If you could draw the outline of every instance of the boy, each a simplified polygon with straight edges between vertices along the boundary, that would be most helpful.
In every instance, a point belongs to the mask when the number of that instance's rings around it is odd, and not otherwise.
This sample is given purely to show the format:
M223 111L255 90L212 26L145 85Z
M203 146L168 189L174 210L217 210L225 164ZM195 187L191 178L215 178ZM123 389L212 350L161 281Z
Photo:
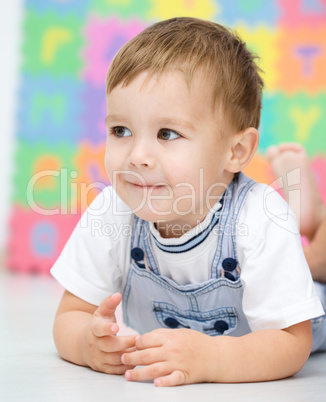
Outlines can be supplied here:
M312 346L311 320L324 314L303 255L295 218L281 198L265 185L257 184L241 173L257 149L262 83L253 57L243 42L220 25L192 18L175 18L150 26L120 49L110 66L107 78L107 123L108 133L105 163L112 185L96 198L77 226L62 254L52 269L52 274L66 289L55 319L54 337L58 351L64 359L105 373L120 374L133 381L154 380L155 386L168 386L199 382L241 382L274 380L293 375L302 368L311 351L320 347L325 336L322 318L318 319L319 336ZM139 332L139 336L116 337L119 328L115 320L115 312L123 294L124 321Z

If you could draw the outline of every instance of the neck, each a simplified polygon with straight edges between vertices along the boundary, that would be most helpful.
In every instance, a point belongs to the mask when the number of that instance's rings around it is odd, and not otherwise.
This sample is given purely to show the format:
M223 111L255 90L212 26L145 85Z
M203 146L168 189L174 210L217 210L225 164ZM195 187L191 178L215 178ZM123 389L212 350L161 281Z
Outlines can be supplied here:
M180 237L204 221L208 213L213 207L217 201L222 195L226 189L230 184L235 174L230 174L230 177L225 181L227 185L222 192L218 187L218 191L214 194L211 194L211 198L209 198L208 202L202 207L203 213L195 213L181 216L177 219L173 220L161 220L154 223L155 228L158 230L162 238L178 238Z
M178 238L180 237L201 223L206 218L207 214L206 214L200 218L196 215L192 219L187 216L187 221L181 221L177 222L173 221L159 221L154 223L155 228L157 229L160 234L162 238Z

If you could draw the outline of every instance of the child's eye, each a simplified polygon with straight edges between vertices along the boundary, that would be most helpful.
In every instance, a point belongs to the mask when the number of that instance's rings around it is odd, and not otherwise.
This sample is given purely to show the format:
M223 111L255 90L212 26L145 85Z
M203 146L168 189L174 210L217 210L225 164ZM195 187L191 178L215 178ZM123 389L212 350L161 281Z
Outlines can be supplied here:
M180 135L174 131L169 129L161 129L160 131L159 129L158 137L161 139L166 141L173 140L180 137Z
M127 128L122 126L115 126L117 127L113 127L110 129L111 133L117 137L121 138L124 137L128 137L132 135L131 131Z

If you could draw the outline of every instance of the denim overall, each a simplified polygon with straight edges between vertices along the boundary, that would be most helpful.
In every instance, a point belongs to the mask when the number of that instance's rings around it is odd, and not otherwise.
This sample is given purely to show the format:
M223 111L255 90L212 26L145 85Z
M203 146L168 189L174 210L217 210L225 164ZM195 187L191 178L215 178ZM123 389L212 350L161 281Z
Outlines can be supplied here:
M236 244L236 221L249 190L256 183L241 172L231 183L221 199L222 207L214 213L218 216L218 230L217 245L210 272L210 279L204 282L185 285L179 285L169 278L161 275L149 240L150 233L148 222L135 217L133 224L131 244L131 263L123 295L123 313L125 323L142 334L158 328L190 328L212 336L232 334L234 336L241 336L251 331L242 309L242 301L243 289L240 279L240 270L237 263ZM145 269L144 253L147 259L150 270Z
M222 335L243 336L251 331L242 308L243 287L240 278L240 271L236 249L236 222L247 195L256 182L241 173L236 176L222 196L220 202L223 206L214 214L218 219L214 230L218 228L217 245L210 271L210 279L201 283L194 283L186 285L179 285L170 278L160 275L159 267L151 248L149 223L135 216L132 233L131 246L131 262L123 294L123 314L125 323L142 334L158 328L189 328L213 336ZM315 329L320 331L322 323L318 322ZM150 271L146 269L145 258Z
M324 315L311 320L312 327L313 339L312 352L317 351L326 351L326 316ZM323 305L324 310L326 311L326 284L322 284L318 282L314 282L316 291Z

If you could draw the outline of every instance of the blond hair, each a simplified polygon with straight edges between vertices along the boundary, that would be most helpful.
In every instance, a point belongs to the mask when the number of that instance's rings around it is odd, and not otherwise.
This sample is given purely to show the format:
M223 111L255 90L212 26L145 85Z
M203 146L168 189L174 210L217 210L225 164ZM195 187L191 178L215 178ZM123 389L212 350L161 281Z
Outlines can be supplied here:
M259 74L260 70L255 61L257 57L248 50L244 42L233 32L219 24L195 18L181 17L162 21L150 26L132 39L121 48L115 56L109 68L106 80L106 93L110 93L118 84L126 85L141 72L148 71L149 75L156 74L171 70L182 70L189 86L195 72L202 68L211 81L213 108L219 102L227 121L235 131L241 131L248 127L258 128L260 120L261 101L263 82Z

